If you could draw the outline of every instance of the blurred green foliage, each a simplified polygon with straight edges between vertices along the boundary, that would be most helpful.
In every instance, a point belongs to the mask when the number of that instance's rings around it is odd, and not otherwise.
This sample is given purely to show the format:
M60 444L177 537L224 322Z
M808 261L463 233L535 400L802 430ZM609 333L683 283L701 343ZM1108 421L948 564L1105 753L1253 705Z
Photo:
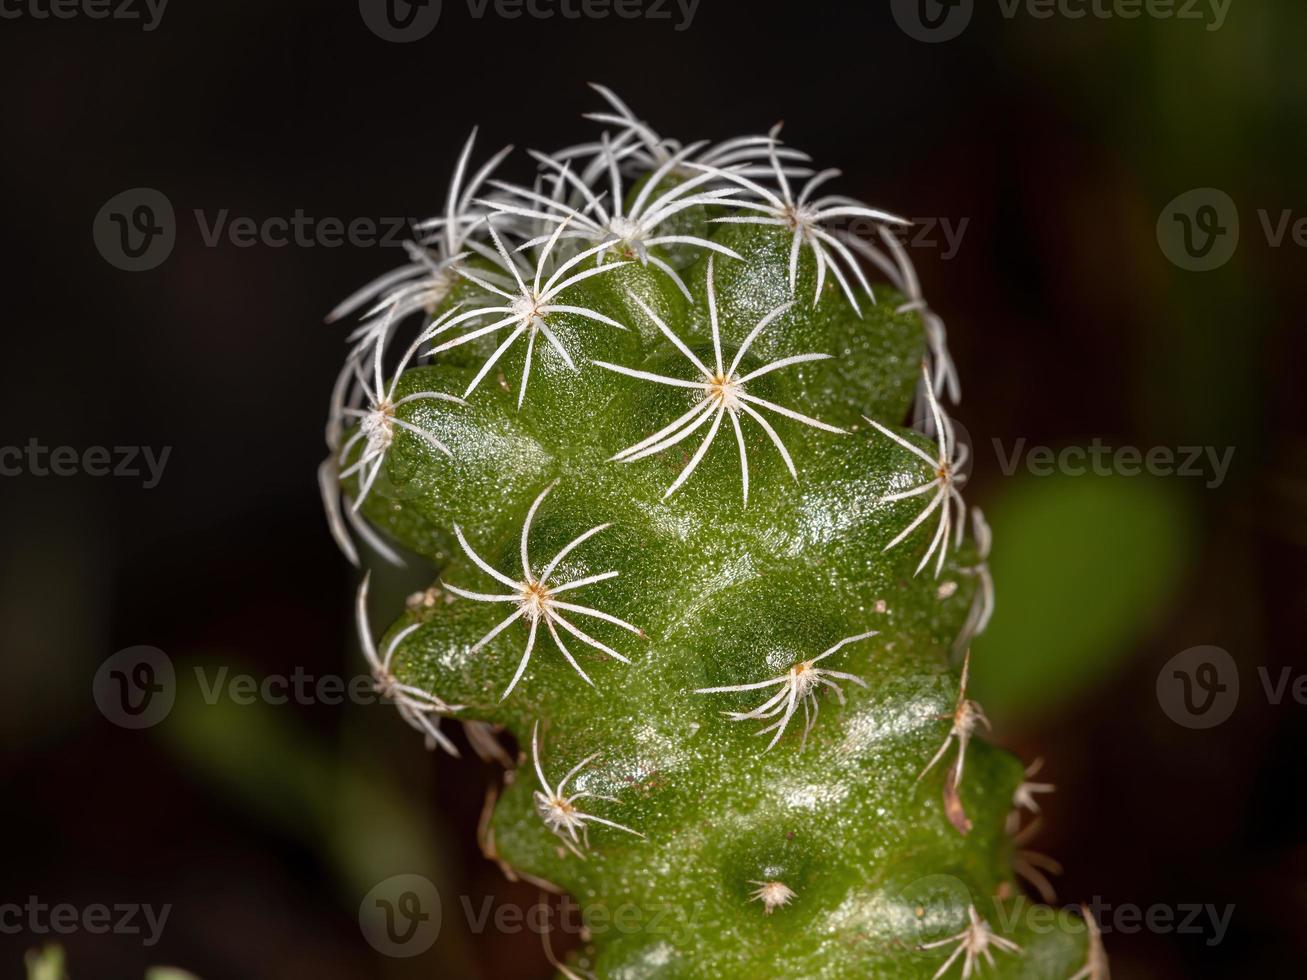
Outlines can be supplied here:
M996 544L989 563L998 587L998 600L990 628L972 644L985 668L975 674L975 692L992 716L1003 721L1034 720L1102 682L1134 648L1138 639L1165 611L1183 583L1185 566L1194 548L1195 520L1187 493L1173 482L1158 478L1108 476L1015 477L988 510Z
M347 712L337 745L325 740L296 715L296 705L274 705L258 699L240 704L225 694L212 696L216 679L225 666L229 678L241 673L239 659L227 653L204 661L177 661L178 697L169 719L154 730L185 771L209 788L223 805L241 810L259 823L322 856L327 872L335 879L343 904L350 906L382 880L399 873L421 873L442 890L449 890L440 817L425 803L429 796L418 791L430 785L429 761L419 742L409 756L394 750L392 725L401 724L388 702L359 706ZM432 955L455 975L472 969L459 932L444 930ZM416 785L405 785L404 761L415 757L425 775Z

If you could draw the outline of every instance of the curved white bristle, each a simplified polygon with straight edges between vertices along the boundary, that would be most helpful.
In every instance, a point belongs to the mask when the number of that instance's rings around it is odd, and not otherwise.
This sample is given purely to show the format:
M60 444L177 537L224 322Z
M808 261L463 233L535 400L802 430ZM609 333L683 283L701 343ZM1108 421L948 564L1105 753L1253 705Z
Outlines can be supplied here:
M616 577L619 573L613 570L558 584L551 584L549 580L562 560L591 537L609 528L610 524L597 525L579 535L561 549L537 576L532 570L528 546L530 530L539 507L556 485L556 481L547 486L535 499L528 512L520 537L520 554L523 576L519 582L500 572L484 560L469 544L461 528L455 525L456 538L465 554L478 568L512 591L505 593L484 593L467 590L446 582L443 586L456 596L480 602L514 604L517 608L473 645L471 651L475 653L484 648L498 635L520 619L528 624L528 637L524 653L512 679L500 699L506 699L524 674L534 650L539 628L543 624L564 657L582 679L593 686L593 682L567 648L558 632L560 628L579 641L623 663L630 663L629 658L584 632L564 616L564 612L605 621L640 636L645 635L638 627L603 611L558 598L567 592Z

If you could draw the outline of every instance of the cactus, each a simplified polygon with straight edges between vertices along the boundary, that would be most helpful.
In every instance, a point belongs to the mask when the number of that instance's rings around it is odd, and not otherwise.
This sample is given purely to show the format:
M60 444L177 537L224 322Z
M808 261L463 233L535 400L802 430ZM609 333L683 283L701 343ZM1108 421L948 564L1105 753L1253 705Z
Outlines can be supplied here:
M356 534L384 560L402 561L392 541L433 561L440 578L379 638L370 624L366 575L358 597L360 638L380 689L432 746L456 751L440 725L461 720L481 754L502 754L494 732L509 731L522 749L484 830L483 848L509 872L574 895L585 910L589 942L561 973L607 977L795 977L1106 976L1097 938L1073 914L1030 905L1017 888L1014 866L1042 878L1019 849L1020 804L1037 809L1020 763L971 735L989 721L966 693L970 638L984 628L993 602L987 525L962 503L966 455L943 404L959 397L942 321L926 306L889 214L826 190L832 177L772 132L713 145L666 140L599 85L601 138L535 160L535 182L522 187L492 178L508 147L474 172L475 131L462 151L443 214L424 225L407 265L352 296L331 319L363 311L333 395L322 484L333 535L357 565ZM396 341L400 323L418 323L412 340Z

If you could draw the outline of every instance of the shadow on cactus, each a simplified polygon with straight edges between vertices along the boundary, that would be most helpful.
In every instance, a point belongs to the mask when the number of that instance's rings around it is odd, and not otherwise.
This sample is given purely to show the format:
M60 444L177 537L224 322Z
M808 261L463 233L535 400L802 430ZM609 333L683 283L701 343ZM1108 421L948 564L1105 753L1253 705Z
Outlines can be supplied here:
M972 736L989 722L965 693L969 639L984 628L993 602L987 525L962 502L967 452L941 402L959 397L942 321L929 309L894 230L900 219L828 190L836 176L771 134L684 145L658 135L608 90L596 87L609 106L591 117L608 128L593 143L531 155L537 173L523 186L493 177L507 150L474 170L474 135L463 148L443 215L425 224L407 265L352 296L332 319L361 313L333 397L322 483L333 534L356 565L359 539L381 560L400 561L394 542L435 562L439 580L379 638L369 627L366 577L360 593L360 631L379 687L432 746L453 749L439 725L457 718L483 755L503 755L494 733L506 729L525 748L486 825L482 847L507 869L577 897L586 913L589 943L562 973L606 977L969 977L984 967L1001 976L1106 977L1101 950L1078 916L1027 903L1013 868L1043 876L1020 845L1023 808L1038 809L1020 762Z

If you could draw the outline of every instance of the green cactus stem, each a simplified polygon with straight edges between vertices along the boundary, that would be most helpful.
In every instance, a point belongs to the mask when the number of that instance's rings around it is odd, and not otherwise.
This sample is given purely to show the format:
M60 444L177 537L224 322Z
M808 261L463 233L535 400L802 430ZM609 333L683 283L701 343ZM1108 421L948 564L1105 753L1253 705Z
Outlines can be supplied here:
M408 266L352 298L338 316L377 300L360 321L333 402L322 482L334 533L357 562L353 530L384 559L397 559L393 541L435 563L437 582L378 638L369 624L366 579L360 597L362 638L380 687L431 744L453 749L439 725L462 720L477 745L501 727L522 747L487 826L486 850L506 867L574 895L585 911L589 941L563 973L611 978L771 977L1106 976L1080 918L1027 902L1015 878L1014 803L1031 798L1021 763L971 735L989 723L965 693L967 643L989 617L988 528L962 504L966 453L940 400L957 399L942 323L925 304L888 214L825 190L830 177L773 133L714 145L665 141L602 87L601 140L535 159L535 182L516 187L473 169L469 139L442 214ZM397 341L400 324L417 324L413 338Z

